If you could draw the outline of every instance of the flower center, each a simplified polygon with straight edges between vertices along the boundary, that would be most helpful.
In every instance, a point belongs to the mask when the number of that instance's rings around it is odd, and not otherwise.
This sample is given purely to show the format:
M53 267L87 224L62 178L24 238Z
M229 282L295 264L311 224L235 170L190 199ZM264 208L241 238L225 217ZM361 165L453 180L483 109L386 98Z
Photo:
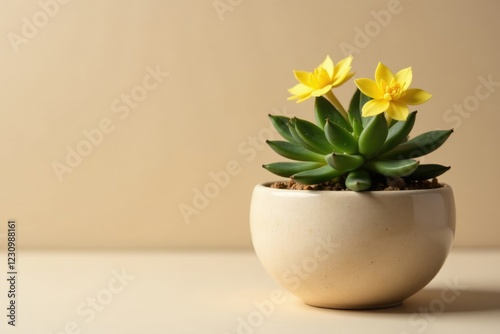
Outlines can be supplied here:
M404 93L402 88L404 85L404 83L401 83L397 82L393 79L390 84L385 87L384 98L385 100L390 101L397 101L403 94Z
M322 68L316 68L313 73L311 82L313 86L313 88L319 89L324 87L330 84L331 80L326 69Z

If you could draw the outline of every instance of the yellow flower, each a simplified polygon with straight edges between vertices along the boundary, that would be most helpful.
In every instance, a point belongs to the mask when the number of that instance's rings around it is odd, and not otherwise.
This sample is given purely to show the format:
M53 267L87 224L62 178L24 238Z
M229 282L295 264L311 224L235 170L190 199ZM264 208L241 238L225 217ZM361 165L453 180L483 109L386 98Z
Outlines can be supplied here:
M355 73L350 72L352 59L352 55L341 60L335 66L330 58L327 54L326 60L311 72L300 71L294 70L295 78L300 82L288 90L293 96L287 98L290 100L297 99L297 103L305 100L311 97L316 97L324 95L331 91L332 88L339 86L351 78Z
M432 95L421 89L408 89L412 79L412 71L411 67L406 68L401 70L394 75L385 65L379 62L375 74L375 81L367 78L356 79L355 83L361 92L373 99L364 104L362 111L362 115L366 117L376 115L386 111L388 117L397 120L406 120L409 113L408 105L417 105L426 102Z

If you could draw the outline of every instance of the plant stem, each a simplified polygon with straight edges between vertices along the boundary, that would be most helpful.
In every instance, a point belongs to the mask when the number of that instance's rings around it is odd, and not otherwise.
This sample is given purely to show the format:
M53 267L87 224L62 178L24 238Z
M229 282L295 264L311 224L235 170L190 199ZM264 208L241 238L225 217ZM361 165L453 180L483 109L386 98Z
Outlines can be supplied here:
M385 116L387 123L388 127L390 127L393 120L385 111Z
M347 122L348 120L348 116L346 111L339 101L336 97L331 90L324 95L332 104L339 112L344 118Z

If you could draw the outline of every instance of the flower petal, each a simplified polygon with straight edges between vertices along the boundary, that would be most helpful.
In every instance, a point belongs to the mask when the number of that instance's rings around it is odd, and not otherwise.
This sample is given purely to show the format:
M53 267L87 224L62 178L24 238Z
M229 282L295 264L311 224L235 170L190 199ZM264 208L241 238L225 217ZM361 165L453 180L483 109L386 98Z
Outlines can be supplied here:
M353 72L349 72L351 73L347 73L345 76L339 77L335 76L334 80L332 82L333 87L337 87L341 85L353 77L355 73Z
M297 103L301 102L305 100L306 100L311 97L310 91L309 93L307 93L291 96L286 99L289 100L297 100Z
M362 78L354 80L356 85L360 90L362 93L366 95L375 99L383 99L384 94L383 93L379 88L375 81L365 78Z
M374 116L383 112L386 111L390 104L389 102L385 100L374 99L365 103L362 109L362 116L365 117Z
M312 95L308 94L306 95L304 95L300 97L297 101L297 103L303 102L304 101L312 97Z
M321 68L325 69L328 74L329 78L333 78L332 77L334 73L334 65L332 60L329 55L327 55L324 61L320 64L318 68Z
M302 95L307 93L307 94L313 91L313 89L301 83L299 83L292 87L293 88L288 89L288 92L293 95Z
M410 67L408 67L397 72L395 76L396 81L400 83L404 83L404 85L402 87L403 90L406 90L408 88L412 81L412 68Z
M296 102L300 102L310 97L314 89L311 88L300 83L293 87L288 90L293 96L288 97L287 100L293 100L297 99L300 100Z
M383 80L387 83L390 83L394 77L393 73L382 63L380 61L375 72L375 79L377 83L378 83Z
M431 98L432 96L431 94L421 89L415 89L410 89L406 90L406 94L398 100L402 103L412 105L416 105L421 104L425 102Z
M353 58L352 56L349 56L339 61L335 66L334 72L334 76L332 81L336 84L340 84L344 82L349 79L344 79L350 74L349 71L351 70L352 66L351 66ZM353 71L351 77L354 74Z
M321 96L325 94L332 89L332 85L326 85L325 87L315 90L312 93L311 91L311 96L315 96L316 97Z
M304 71L300 71L294 70L294 75L297 80L301 83L307 86L310 86L311 84L311 77L312 73Z
M392 101L389 106L389 107L386 112L391 118L396 120L399 121L405 121L409 114L409 110L406 104L402 103L399 101Z

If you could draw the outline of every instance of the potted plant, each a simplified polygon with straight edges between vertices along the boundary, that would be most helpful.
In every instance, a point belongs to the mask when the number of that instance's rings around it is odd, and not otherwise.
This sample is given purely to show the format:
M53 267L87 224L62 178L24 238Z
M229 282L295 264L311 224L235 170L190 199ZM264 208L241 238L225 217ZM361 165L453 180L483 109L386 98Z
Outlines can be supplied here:
M423 90L410 87L413 70L409 67L394 74L380 62L375 70L375 80L363 78L354 80L357 88L346 111L332 90L351 79L354 74L351 70L352 57L348 57L334 64L328 55L324 62L312 72L293 71L299 83L290 89L291 97L299 102L315 97L315 123L300 118L270 115L271 122L284 140L268 141L269 146L278 154L293 161L269 163L263 166L266 170L290 180L259 184L253 190L250 214L251 235L255 251L263 266L282 286L309 305L332 308L353 309L379 308L397 305L429 283L441 268L450 250L455 230L455 212L453 192L449 185L439 183L435 178L451 168L435 164L421 164L417 159L439 148L451 134L453 130L435 130L408 139L418 112L409 112L408 106L426 102L432 96Z

